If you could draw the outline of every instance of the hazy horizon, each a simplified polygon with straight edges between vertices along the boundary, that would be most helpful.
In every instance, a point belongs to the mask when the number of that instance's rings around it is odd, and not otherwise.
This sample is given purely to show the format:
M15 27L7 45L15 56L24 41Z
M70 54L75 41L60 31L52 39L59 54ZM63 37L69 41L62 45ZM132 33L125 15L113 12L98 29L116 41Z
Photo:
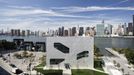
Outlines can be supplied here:
M13 29L11 28L17 29L21 29L40 30L47 30L48 28L53 29L61 26L70 27L79 25L80 26L93 26L97 24L101 23L102 19L106 21L106 23L111 24L115 26L121 23L130 22L132 22L132 16L134 13L134 4L133 6L134 0L0 0L0 12L1 10L0 17L0 28L3 29L8 29L6 28Z

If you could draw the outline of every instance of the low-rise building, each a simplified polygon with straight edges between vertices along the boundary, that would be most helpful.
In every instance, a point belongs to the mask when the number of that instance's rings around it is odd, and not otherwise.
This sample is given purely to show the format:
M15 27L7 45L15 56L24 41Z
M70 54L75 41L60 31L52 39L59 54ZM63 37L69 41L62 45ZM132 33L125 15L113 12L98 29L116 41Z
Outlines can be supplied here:
M75 37L47 37L46 40L46 64L45 68L48 69L71 69L69 68L74 69L86 69L93 68L94 62L93 54L94 38L92 37L82 37L79 36Z

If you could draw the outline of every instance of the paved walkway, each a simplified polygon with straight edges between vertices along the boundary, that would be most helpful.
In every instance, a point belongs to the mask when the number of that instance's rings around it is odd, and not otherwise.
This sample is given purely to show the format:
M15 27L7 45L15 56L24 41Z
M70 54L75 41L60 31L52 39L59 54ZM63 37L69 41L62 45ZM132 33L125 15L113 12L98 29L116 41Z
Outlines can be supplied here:
M130 65L128 65L128 62L125 56L121 54L120 54L112 49L113 48L106 48L106 50L107 50L116 56L118 57L108 57L108 58L112 63L115 59L116 63L119 63L120 64L120 68L118 69L122 69L123 67L124 71L124 74L128 74L129 72L129 75L134 75L134 68L129 68Z
M117 69L112 62L111 60L110 62L110 59L108 57L104 56L103 59L105 63L105 66L103 67L104 71L108 73L110 75L116 75L114 74L119 75L123 75L122 72Z
M0 58L0 66L5 70L12 75L16 75L11 72L12 69L13 68L8 65L10 64L5 62L5 60L4 62L2 58Z
M22 70L27 73L31 73L31 72L27 70L27 68L30 62L30 58L18 59L14 57L14 54L17 53L21 53L24 51L19 51L15 52L10 52L10 58L8 55L9 53L5 54L7 53L3 54L3 55L6 59L10 61L10 63L11 63L17 66L17 68L21 69ZM31 52L29 53L33 53L33 54L35 57L33 63L32 61L31 69L35 67L33 66L36 66L40 63L39 58L43 56L44 55L46 54L43 52ZM9 64L8 63L8 65L9 65Z

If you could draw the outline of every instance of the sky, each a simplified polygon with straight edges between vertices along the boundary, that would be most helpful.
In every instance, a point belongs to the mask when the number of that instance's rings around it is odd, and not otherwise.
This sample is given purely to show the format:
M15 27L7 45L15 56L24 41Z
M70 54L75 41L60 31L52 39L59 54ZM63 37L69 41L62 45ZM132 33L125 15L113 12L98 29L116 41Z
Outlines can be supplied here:
M67 27L80 26L95 26L96 24L100 24L104 19L106 24L111 24L115 26L120 25L118 24L123 24L126 22L132 22L132 15L134 15L134 0L0 0L0 29L25 29L36 30L40 30L44 31L48 29L54 29L63 26Z

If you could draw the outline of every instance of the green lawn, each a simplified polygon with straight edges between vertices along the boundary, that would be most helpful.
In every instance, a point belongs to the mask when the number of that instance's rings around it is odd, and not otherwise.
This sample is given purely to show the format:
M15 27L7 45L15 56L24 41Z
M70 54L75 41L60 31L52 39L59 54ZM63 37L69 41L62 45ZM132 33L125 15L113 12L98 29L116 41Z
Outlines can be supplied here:
M102 67L95 67L95 69L102 71L104 71Z
M37 68L40 67L44 67L45 65L46 64L42 63L36 66Z
M107 75L109 74L98 72L99 71L95 71L87 69L72 69L72 75Z
M62 70L44 70L41 68L38 68L34 69L38 72L39 72L45 75L62 75Z

